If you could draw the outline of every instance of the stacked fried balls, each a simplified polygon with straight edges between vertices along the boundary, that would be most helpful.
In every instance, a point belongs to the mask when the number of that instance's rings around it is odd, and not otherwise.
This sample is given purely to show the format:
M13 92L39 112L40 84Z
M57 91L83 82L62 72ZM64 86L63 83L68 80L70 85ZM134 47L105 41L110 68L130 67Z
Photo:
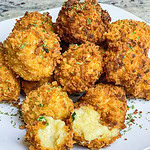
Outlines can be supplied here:
M111 23L111 18L108 12L102 9L96 0L85 0L83 3L78 0L68 0L63 5L54 24L49 13L30 12L26 12L24 16L18 20L9 36L0 45L0 101L18 101L21 89L25 94L25 99L23 100L21 109L26 127L25 141L29 144L29 150L67 150L73 148L74 143L93 149L99 149L112 143L116 140L121 137L120 131L126 127L125 122L125 118L127 110L127 101L126 97L135 98L142 98L150 101L150 59L148 56L150 45L150 26L143 22L131 20L120 20ZM72 94L79 94L84 91L84 95L75 102L70 98Z

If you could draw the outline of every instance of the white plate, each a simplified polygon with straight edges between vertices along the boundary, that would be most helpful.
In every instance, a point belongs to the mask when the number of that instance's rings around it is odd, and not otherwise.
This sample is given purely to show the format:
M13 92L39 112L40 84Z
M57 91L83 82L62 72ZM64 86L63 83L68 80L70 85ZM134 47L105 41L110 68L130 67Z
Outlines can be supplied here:
M150 101L138 100L133 100L129 101L128 99L128 105L130 106L134 105L136 107L127 112L129 113L132 112L136 109L143 112L142 114L142 118L137 118L135 121L138 125L133 125L131 130L124 134L121 138L117 140L112 144L106 148L103 149L106 150L150 150L150 138L150 121L148 121L148 119L150 120L150 113L146 113L150 111ZM28 147L24 144L24 140L25 130L20 130L18 126L22 124L19 118L19 115L11 117L6 114L0 114L0 150L28 150ZM132 19L140 21L144 21L143 20L137 17L132 14L121 9L110 5L102 4L101 3L102 8L107 10L112 18L112 21L115 21L119 19ZM15 19L11 19L4 21L0 22L0 41L4 41L11 31L15 23ZM0 104L0 112L6 112L4 113L10 112L15 114L17 111L17 109L7 104ZM54 8L56 9L47 10L52 16L54 22L56 19L60 8ZM74 150L86 149L79 146L75 145ZM140 130L140 125L142 125L142 127ZM140 115L136 115L137 117ZM23 99L23 97L20 98Z

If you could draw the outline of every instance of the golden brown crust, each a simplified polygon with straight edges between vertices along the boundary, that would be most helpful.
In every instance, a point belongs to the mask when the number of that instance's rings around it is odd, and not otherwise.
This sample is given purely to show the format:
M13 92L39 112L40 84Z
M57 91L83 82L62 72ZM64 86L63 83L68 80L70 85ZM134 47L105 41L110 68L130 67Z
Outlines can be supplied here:
M111 25L109 27L108 33L105 33L105 36L108 43L111 43L119 41L124 42L128 42L136 44L143 50L146 55L150 47L150 26L148 25L144 22L137 21L131 20L127 20L128 19L124 20L119 20L115 22L111 23Z
M48 12L46 13L40 14L42 13L36 12L26 12L24 16L18 20L17 21L14 28L12 29L15 30L24 30L28 29L33 26L38 26L36 27L41 28L47 32L52 31L53 31L52 17L50 16Z
M14 30L4 42L3 44L5 49L5 58L9 67L20 76L25 80L34 81L38 81L44 78L48 77L53 74L53 70L54 70L56 65L60 58L60 48L59 39L57 35L51 31L47 32L42 28L37 26L31 26L31 27L25 30Z
M99 123L100 123L104 126L109 127L109 129L110 131L114 129L116 129L118 133L114 136L110 138L109 136L109 138L104 136L105 137L98 139L100 138L97 138L93 140L89 141L85 139L84 135L80 135L77 131L73 130L74 132L74 133L73 137L76 142L80 145L85 146L83 147L87 147L94 150L95 149L99 149L107 146L112 143L117 139L121 137L120 130L121 129L125 127L124 122L122 127L118 126L120 125L118 124L111 126L107 123L107 119L105 114L105 120L101 120L102 117L104 117L105 111L107 108L109 109L110 109L108 113L108 115L110 111L111 113L111 110L108 104L107 106L104 104L106 108L105 110L103 108L103 110L99 108L96 108L98 107L93 105L93 106L88 104L88 103L85 102L80 104L79 105L75 110L83 107L84 106L88 107L89 108L93 109L99 113L99 118L100 116ZM125 114L120 114L124 118L125 120ZM89 122L88 126L91 126ZM104 105L101 102L102 106ZM71 117L70 122L72 119ZM102 134L100 137L103 136ZM115 111L114 115L116 113ZM125 109L126 105L124 108ZM91 134L90 132L89 134ZM126 113L126 110L125 111Z
M135 84L135 83L137 79L142 77L144 72L144 68L146 64L147 57L142 51L138 44L123 42L117 41L119 42L114 43L110 43L108 49L105 54L104 61L105 59L105 66L106 78L108 82L112 82L116 84L117 85L119 85L127 87Z
M94 87L89 89L85 95L81 99L81 103L87 103L93 106L97 112L101 115L102 120L104 123L104 125L111 127L117 126L120 129L122 129L126 127L124 123L127 109L126 95L124 89L121 87L116 86L109 84L97 84L95 88Z
M31 91L27 96L22 105L22 110L24 118L25 123L30 124L34 121L41 115L51 116L55 119L64 119L68 117L73 110L73 104L72 100L68 97L67 93L62 90L61 86L57 86L56 81L51 84L47 83L46 83L40 87L36 90Z
M0 43L0 101L4 100L11 101L17 101L19 97L20 91L20 80L18 76L9 68L6 65L4 60L3 51L2 43Z
M56 21L55 27L57 32L61 39L69 43L83 43L87 41L89 41L95 43L99 43L105 40L103 35L108 29L109 23L111 19L107 11L103 10L99 4L94 0L95 1L90 0L83 2L78 1L80 0L68 0L68 1L64 3Z
M55 71L55 78L64 88L64 89L70 93L86 91L89 87L93 86L96 81L102 73L103 71L103 64L102 60L103 54L102 55L103 49L96 45L91 43L85 43L87 44L77 45L70 45L69 50L64 53L60 63L57 67Z
M74 139L78 144L83 146L86 147L87 147L92 150L97 150L105 147L109 145L115 141L122 136L121 135L119 132L118 136L111 138L111 140L106 139L108 138L104 138L100 141L99 139L92 140L89 144L87 140L86 142L85 139L80 137L77 133L74 133Z
M129 96L130 97L141 98L145 98L146 100L150 100L150 57L148 60L148 63L146 67L144 68L146 68L143 76L136 81L136 84L133 85L127 88L126 87L126 91Z
M26 126L27 130L25 137L25 141L29 143L30 145L29 149L32 150L55 150L55 149L60 150L67 150L72 148L73 146L73 132L69 127L65 125L64 129L67 134L68 134L67 137L65 137L64 141L61 142L61 144L57 145L57 148L47 148L43 146L42 146L40 137L38 135L38 131L39 129L43 129L47 126L45 122L37 121L35 121L32 125L28 125Z
M25 93L27 95L30 91L35 90L39 87L46 83L51 83L53 80L53 75L47 78L44 78L39 81L28 81L22 80L21 83L21 87Z
M108 145L112 143L117 139L121 137L120 130L126 127L124 123L127 109L127 105L125 92L123 88L122 87L118 87L110 84L99 84L94 88L90 88L85 95L81 99L81 101L75 104L75 108L74 112L69 120L71 126L72 126L74 133L74 140L79 144L94 150L95 149L99 149ZM104 135L103 138L97 138L93 140L90 141L86 140L85 133L84 134L85 130L81 131L78 129L76 130L74 125L73 127L74 122L77 118L77 115L82 114L83 114L83 110L86 110L82 108L84 107L88 107L87 108L95 110L99 115L99 123L104 126L107 127L110 131L115 130L116 133L111 137L108 136L108 137ZM78 109L82 109L82 111L78 114L76 110L80 110ZM86 116L90 118L90 114L93 114L94 112L90 113ZM88 122L88 127L90 127L92 122ZM83 118L83 116L80 117L84 120L83 121L87 119L88 118ZM95 126L96 128L96 123Z

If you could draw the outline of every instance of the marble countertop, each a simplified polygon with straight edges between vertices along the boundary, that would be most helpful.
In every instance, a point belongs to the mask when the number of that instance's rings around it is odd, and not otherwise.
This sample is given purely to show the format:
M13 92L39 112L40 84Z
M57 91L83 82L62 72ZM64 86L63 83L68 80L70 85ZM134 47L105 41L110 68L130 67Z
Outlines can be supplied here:
M64 0L0 0L0 21L2 21L11 18L17 17L22 15L27 11L39 11L53 8L60 7L62 4ZM113 5L124 9L132 13L141 18L149 23L150 23L150 0L98 0L99 2Z

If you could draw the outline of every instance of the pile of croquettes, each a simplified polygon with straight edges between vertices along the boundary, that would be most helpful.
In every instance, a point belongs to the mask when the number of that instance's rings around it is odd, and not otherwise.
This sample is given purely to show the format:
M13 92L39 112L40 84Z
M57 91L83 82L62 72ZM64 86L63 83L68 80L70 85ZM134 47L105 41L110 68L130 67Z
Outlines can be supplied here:
M69 0L64 2L55 23L52 22L52 18L49 13L30 12L26 12L24 16L17 21L12 31L6 39L0 45L0 101L14 102L18 100L21 91L25 93L25 98L22 103L22 112L26 129L25 142L27 142L30 150L68 150L72 148L74 143L90 149L99 149L109 145L121 137L120 131L126 127L125 122L125 118L127 110L127 98L141 98L146 100L150 100L150 60L148 53L150 46L150 26L143 22L132 20L118 20L115 22L111 22L111 17L107 11L102 9L96 0L85 0L83 3L78 0ZM79 94L84 93L75 103L71 98L71 95Z

